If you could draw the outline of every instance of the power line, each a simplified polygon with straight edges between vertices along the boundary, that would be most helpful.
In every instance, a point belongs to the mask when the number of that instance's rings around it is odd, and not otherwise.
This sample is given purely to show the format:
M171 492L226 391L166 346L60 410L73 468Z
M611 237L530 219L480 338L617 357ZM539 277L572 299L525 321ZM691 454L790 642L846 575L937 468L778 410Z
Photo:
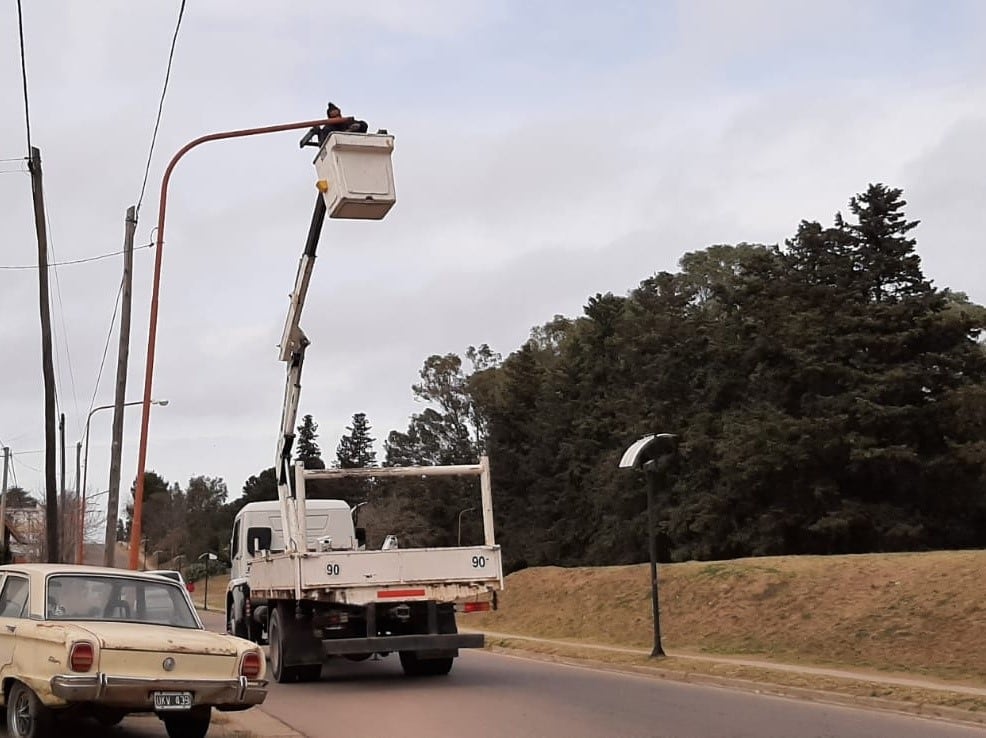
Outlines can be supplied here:
M91 413L95 403L97 393L105 363L112 334L119 306L125 280L121 279L120 287L117 294L104 348L101 361L99 368L95 385L89 407L88 412Z
M52 270L56 287L56 293L60 314L66 357L66 361L70 378L70 383L76 416L81 431L81 420L78 403L77 395L77 391L72 362L67 328L65 322L65 313L63 300L60 288L60 281L57 267ZM52 236L52 229L46 212L45 216L47 223L49 248L54 258L55 252ZM58 399L56 394L56 407L58 403Z
M41 470L30 465L18 459L17 462L28 469L37 473L41 473ZM11 456L12 459L16 459L19 454L12 453ZM15 484L16 482L16 474L15 476Z
M24 39L23 28L21 0L17 0L18 18L18 24L20 44L20 52L22 71L23 90L25 113L25 117L28 155L31 155L32 148L28 98L28 89L26 69L26 63Z
M139 198L134 212L138 217L145 191L157 135L161 118L165 96L167 91L175 48L185 8L186 0L182 0L179 11L168 59L165 78L156 118Z
M123 254L125 252L122 250L96 256L67 261L47 264L48 268L62 266L74 265L92 262L109 258ZM37 270L39 265L0 265L0 270ZM141 246L135 247L134 251L153 247L154 243L149 243Z

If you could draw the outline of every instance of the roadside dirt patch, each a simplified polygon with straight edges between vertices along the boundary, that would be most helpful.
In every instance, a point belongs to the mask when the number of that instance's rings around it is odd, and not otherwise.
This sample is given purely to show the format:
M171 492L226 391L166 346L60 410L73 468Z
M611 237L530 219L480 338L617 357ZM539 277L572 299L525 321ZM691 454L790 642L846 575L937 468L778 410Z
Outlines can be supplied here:
M875 669L982 684L986 681L986 607L983 602L983 581L986 576L986 551L820 557L769 557L722 562L693 562L660 566L662 644L668 649L713 654L748 655L785 662ZM461 615L461 626L540 637L641 648L651 645L651 621L648 565L572 569L546 567L523 570L508 577L498 613Z

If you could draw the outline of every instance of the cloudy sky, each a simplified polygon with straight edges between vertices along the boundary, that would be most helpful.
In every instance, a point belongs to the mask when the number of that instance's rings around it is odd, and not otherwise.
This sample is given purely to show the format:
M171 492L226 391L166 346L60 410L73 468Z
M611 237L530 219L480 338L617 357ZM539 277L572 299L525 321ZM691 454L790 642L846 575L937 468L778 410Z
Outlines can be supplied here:
M310 340L300 409L319 421L323 454L330 457L353 412L366 412L380 441L417 410L409 390L425 357L485 342L505 355L554 314L577 315L590 293L627 291L656 270L674 270L681 254L716 243L779 242L805 217L828 222L852 194L877 181L904 188L927 276L986 303L986 263L979 244L986 227L986 5L980 2L740 0L499 1L447 0L323 3L190 0L186 9L137 234L138 246L151 240L163 167L179 146L203 133L320 117L328 100L397 136L394 162L399 202L384 222L327 221L303 323ZM185 158L171 180L154 394L171 402L152 413L148 467L183 485L193 475L221 476L236 496L246 478L273 463L285 374L276 349L314 198L313 149L298 150L296 132L207 145ZM33 142L42 152L53 259L61 263L120 250L126 208L137 202L179 2L32 0L23 8ZM36 270L5 268L37 263L26 149L15 4L7 2L0 12L0 90L0 208L0 441L13 449L17 483L42 493L43 404ZM121 256L57 269L52 284L59 400L70 450L81 437L89 407L113 402L116 336L96 384L120 280ZM137 250L128 401L142 397L153 249ZM91 494L107 488L111 410L93 415L89 475ZM133 480L140 408L130 408L124 447L124 485Z

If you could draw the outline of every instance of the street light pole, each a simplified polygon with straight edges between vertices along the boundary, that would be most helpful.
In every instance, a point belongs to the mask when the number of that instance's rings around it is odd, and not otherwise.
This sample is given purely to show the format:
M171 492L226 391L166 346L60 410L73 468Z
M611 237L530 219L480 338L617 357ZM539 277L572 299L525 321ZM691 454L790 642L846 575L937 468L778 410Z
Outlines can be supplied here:
M652 599L653 627L653 646L651 657L665 656L661 640L659 593L657 566L657 558L654 511L658 484L658 476L654 460L649 460L644 465L645 474L647 478L647 510L651 589Z
M210 562L219 558L216 555L212 553L207 552L202 554L198 558L198 560L206 559L205 568L205 581L203 603L203 609L208 611L208 595L209 573Z
M648 550L649 554L653 624L653 646L651 654L652 658L665 656L661 641L659 595L657 565L657 553L655 523L655 508L660 478L663 469L659 460L668 456L668 444L672 455L676 450L676 436L667 433L644 436L629 447L621 459L618 467L642 469L646 475L647 490Z
M353 117L338 117L213 133L195 139L186 144L173 156L165 170L161 184L156 235L155 261L150 308L148 342L145 364L144 395L138 457L137 475L134 494L134 507L130 546L130 570L138 569L138 555L137 544L140 540L142 525L142 511L150 409L157 327L157 322L168 188L172 173L179 160L190 150L206 142L286 131L354 122Z
M78 564L83 563L83 544L86 498L86 490L88 463L89 437L90 423L93 415L98 411L115 408L115 405L104 405L92 409L88 415L85 428L84 441L85 446L81 492L79 499L78 534L79 539L76 554ZM167 406L169 402L168 400L152 400L151 404ZM123 407L139 405L140 401L123 403Z
M458 515L458 528L457 545L461 546L462 515L465 513L470 512L475 510L474 506L460 511Z

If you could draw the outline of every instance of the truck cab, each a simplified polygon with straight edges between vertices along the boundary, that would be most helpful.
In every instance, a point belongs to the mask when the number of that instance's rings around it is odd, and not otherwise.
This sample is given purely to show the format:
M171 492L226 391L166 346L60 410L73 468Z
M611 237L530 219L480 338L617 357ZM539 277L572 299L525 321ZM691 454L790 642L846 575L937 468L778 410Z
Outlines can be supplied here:
M249 560L266 551L272 554L282 553L285 549L281 512L279 501L250 502L240 510L234 520L230 545L231 567L231 579L246 578ZM365 546L365 529L355 527L350 507L345 501L332 499L320 500L306 500L307 550L317 552L362 550Z

